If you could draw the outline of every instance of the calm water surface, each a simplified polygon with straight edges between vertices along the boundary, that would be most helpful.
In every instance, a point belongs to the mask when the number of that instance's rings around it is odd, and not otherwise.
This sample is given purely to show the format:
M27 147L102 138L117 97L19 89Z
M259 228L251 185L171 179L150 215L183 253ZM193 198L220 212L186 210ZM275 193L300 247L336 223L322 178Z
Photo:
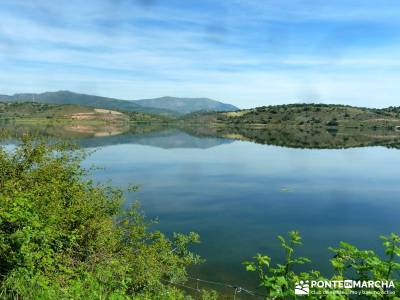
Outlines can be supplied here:
M146 136L103 146L87 159L85 165L95 165L104 168L94 172L95 178L100 181L110 181L115 185L126 188L131 182L140 186L139 192L127 195L129 202L139 200L148 218L159 218L159 224L155 227L167 233L197 231L201 236L202 243L193 249L207 260L204 264L191 270L192 275L209 280L222 281L249 287L257 286L253 274L245 272L241 262L248 260L258 252L270 255L275 259L282 258L276 236L294 229L300 231L304 239L304 245L298 253L310 257L313 263L306 268L318 268L328 275L331 270L328 260L331 256L328 247L337 245L339 241L347 241L364 248L380 249L379 235L399 231L400 151L381 147L356 148L343 150L315 150L295 149L214 138L198 138L179 132L161 136Z

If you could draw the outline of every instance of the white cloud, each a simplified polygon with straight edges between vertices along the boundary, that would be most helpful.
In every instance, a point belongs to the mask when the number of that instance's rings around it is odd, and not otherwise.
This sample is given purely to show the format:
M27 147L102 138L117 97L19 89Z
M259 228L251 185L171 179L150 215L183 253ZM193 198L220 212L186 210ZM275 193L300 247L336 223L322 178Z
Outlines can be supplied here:
M370 20L386 22L394 16L400 16L400 11L395 7L390 11L386 5L369 12L372 2L358 6L356 0L345 10L345 2L339 1L336 6L331 4L308 6L302 1L252 1L221 2L217 10L197 9L187 10L177 7L159 5L149 8L132 5L127 1L118 0L119 6L112 1L83 2L73 0L68 2L52 1L35 2L27 1L10 1L0 9L0 61L2 65L0 93L7 93L66 89L128 99L154 97L166 95L199 97L206 96L229 102L242 107L310 100L371 106L396 105L394 97L400 90L398 86L399 45L394 38L382 45L327 45L320 47L303 31L280 36L280 32L263 31L269 23L277 20L280 27L283 23L309 20L350 21L355 15L357 20ZM275 48L263 45L263 39L271 35L275 36ZM302 47L296 46L300 40ZM336 51L340 55L331 55Z

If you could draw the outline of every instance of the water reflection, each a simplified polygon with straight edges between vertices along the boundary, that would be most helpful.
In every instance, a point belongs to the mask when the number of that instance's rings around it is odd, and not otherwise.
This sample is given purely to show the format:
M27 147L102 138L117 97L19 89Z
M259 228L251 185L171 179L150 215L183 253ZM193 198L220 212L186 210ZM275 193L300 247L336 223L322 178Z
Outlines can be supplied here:
M51 137L76 138L82 146L100 148L84 162L86 167L93 164L103 167L94 173L95 179L101 182L111 180L116 186L125 187L132 183L140 185L139 193L128 195L128 204L135 199L139 199L148 217L160 219L159 228L167 233L195 231L200 233L203 243L194 249L208 261L191 271L197 276L211 280L227 282L251 288L257 287L255 278L245 272L241 262L249 259L258 252L269 254L275 259L281 258L276 235L295 229L302 233L305 245L298 254L312 258L311 267L320 269L326 274L330 272L328 247L337 245L340 240L348 241L362 248L380 249L379 235L397 231L400 226L398 196L400 189L397 179L400 175L400 153L397 149L400 139L398 132L351 130L334 132L323 129L290 128L248 129L241 128L231 129L211 127L175 127L149 126L145 127L131 127L122 134L99 135L94 133L70 131L55 127L30 129ZM28 129L17 126L12 134L20 135Z
M203 243L195 249L208 261L192 271L203 278L239 284L254 288L256 284L252 275L246 274L241 263L259 252L270 254L275 259L280 257L276 235L295 229L302 233L305 244L299 254L309 256L313 262L311 266L330 273L328 246L335 246L342 240L354 243L360 247L380 249L379 235L399 230L400 222L397 216L400 206L396 196L400 191L397 179L400 175L400 156L398 150L375 147L335 150L308 150L276 147L238 141L206 149L186 148L164 149L134 144L108 146L94 153L86 163L103 166L104 170L96 173L97 181L109 180L122 187L134 182L140 185L139 193L129 195L129 199L139 199L149 217L157 217L160 221L158 228L169 233L176 231L196 231L200 233Z
M175 124L168 126L160 124L151 124L136 126L122 126L118 127L110 126L67 125L63 126L53 125L41 126L4 124L0 127L13 136L20 136L26 133L35 135L75 140L84 147L96 147L119 144L137 144L146 145L168 149L177 148L208 148L232 142L236 140L252 142L262 144L294 148L315 149L336 149L375 146L384 146L388 148L400 148L400 131L394 130L377 130L357 128L349 129L329 129L322 127L291 127L279 126L259 128L255 127L229 127L191 126Z

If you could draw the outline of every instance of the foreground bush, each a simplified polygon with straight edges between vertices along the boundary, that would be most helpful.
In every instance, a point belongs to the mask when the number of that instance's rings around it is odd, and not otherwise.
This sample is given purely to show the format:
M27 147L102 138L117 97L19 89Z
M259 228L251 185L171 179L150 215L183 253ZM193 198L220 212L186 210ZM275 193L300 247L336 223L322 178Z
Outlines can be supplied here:
M134 205L128 212L121 209L123 198L122 192L104 185L96 185L86 177L86 171L79 166L84 156L81 151L71 151L62 144L49 145L43 142L35 142L25 139L14 151L0 150L0 298L48 299L182 299L186 296L180 291L172 287L169 283L179 283L185 280L186 273L185 268L200 261L199 257L188 251L188 244L198 242L198 235L194 233L187 235L175 234L172 241L158 231L148 231L148 224Z

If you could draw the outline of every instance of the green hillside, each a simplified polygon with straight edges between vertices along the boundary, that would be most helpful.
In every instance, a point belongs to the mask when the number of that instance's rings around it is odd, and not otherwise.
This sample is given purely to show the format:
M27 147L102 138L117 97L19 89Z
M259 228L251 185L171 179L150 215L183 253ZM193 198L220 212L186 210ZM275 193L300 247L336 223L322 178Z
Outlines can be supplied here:
M90 113L94 111L93 108L76 105L56 105L40 103L32 102L0 102L0 119L11 119L34 118L65 118L71 115L79 113Z
M70 122L101 123L127 123L136 122L140 123L155 122L167 122L170 120L168 117L140 112L122 112L77 105L51 104L32 102L0 102L0 120L4 121L23 122L29 122L33 123L42 122Z
M325 127L342 127L351 128L366 127L393 128L400 125L400 109L394 107L383 109L376 109L339 105L317 104L290 104L288 105L266 106L233 112L211 113L195 113L185 116L185 121L196 123L213 123L228 126L302 126Z

